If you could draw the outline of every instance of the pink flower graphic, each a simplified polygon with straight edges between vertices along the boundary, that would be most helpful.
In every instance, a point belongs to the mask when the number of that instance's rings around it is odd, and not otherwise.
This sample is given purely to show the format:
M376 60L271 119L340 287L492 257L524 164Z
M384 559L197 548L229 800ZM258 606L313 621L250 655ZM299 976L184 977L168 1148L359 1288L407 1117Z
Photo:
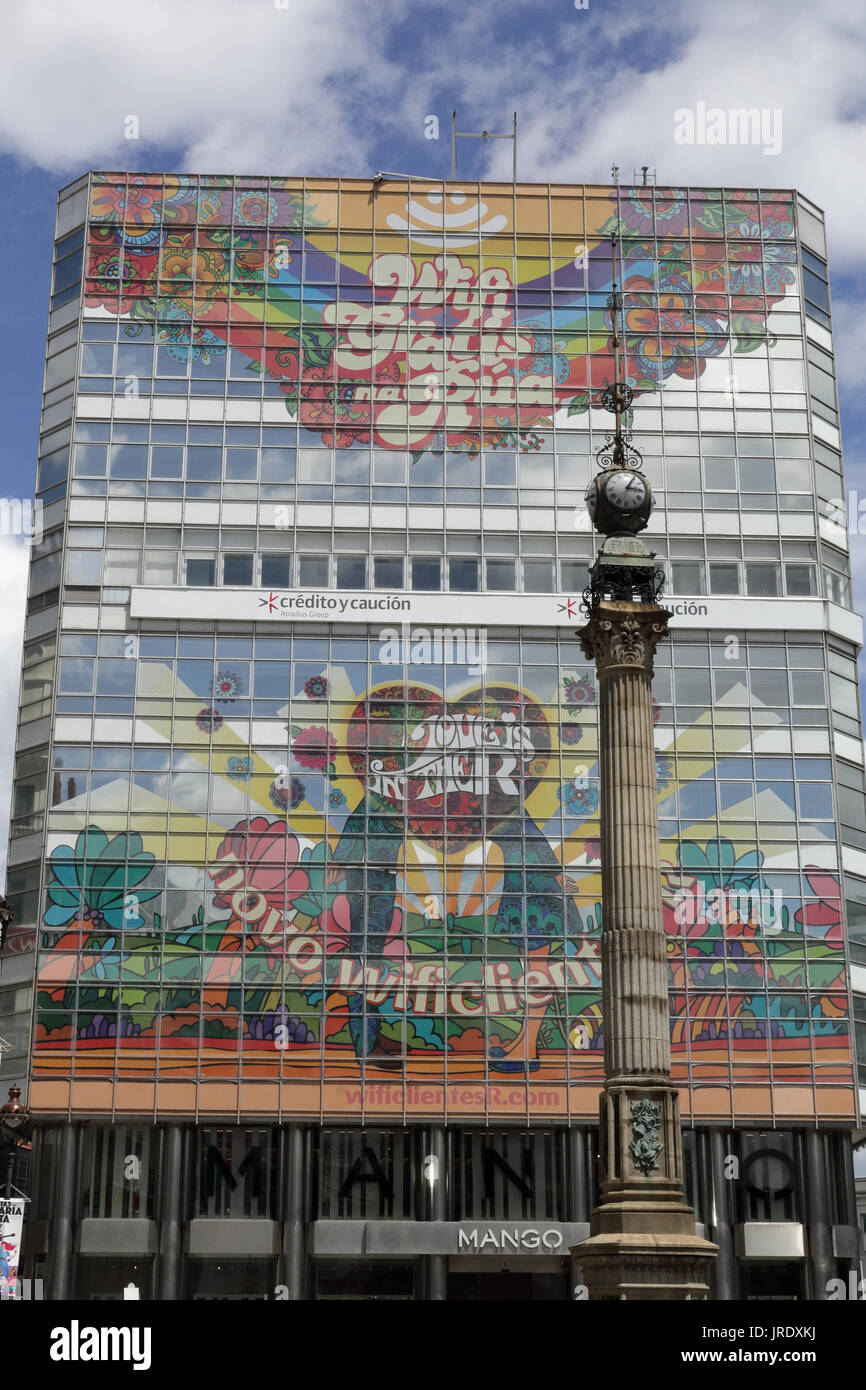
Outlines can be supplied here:
M331 907L324 912L320 919L319 930L327 934L326 955L347 952L351 931L349 898L341 893L335 896ZM398 908L393 909L382 953L390 959L404 959L408 954L407 944L402 934L402 911Z
M295 733L292 743L292 753L298 763L303 767L313 770L326 770L332 765L336 750L336 739L322 726L312 726Z

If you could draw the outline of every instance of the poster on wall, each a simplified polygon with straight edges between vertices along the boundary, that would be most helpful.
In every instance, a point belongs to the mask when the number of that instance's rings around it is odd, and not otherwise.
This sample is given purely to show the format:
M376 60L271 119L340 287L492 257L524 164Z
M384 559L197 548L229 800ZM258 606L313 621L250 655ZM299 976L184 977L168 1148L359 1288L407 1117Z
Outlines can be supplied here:
M18 1267L19 1263L25 1206L25 1198L0 1198L0 1299L16 1299L19 1295Z

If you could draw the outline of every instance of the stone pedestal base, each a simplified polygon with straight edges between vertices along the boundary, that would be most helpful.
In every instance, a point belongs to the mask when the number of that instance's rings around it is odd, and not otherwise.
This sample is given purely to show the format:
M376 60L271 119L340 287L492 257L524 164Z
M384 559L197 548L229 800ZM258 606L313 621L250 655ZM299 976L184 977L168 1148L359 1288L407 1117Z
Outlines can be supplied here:
M573 1248L571 1252L581 1271L590 1300L706 1300L708 1296L707 1276L709 1264L718 1251L715 1245L698 1237L693 1233L684 1235L618 1234L608 1233L591 1237Z
M634 1299L700 1300L708 1298L708 1266L717 1253L716 1245L696 1235L693 1210L684 1202L678 1094L668 1080L621 1078L608 1082L600 1098L600 1203L591 1216L591 1237L570 1251L580 1268L591 1299Z

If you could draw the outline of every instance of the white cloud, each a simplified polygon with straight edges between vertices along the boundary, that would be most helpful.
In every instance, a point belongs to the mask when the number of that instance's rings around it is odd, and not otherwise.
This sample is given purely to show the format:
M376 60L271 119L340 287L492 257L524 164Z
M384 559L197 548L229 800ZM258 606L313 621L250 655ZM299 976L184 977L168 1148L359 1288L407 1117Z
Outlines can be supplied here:
M492 5L472 5L458 42L450 31L427 51L425 70L456 87L519 112L519 173L528 178L610 182L610 166L616 161L624 183L645 163L655 168L659 184L796 187L827 212L831 251L837 265L857 264L861 258L864 194L860 170L866 132L862 79L866 49L866 11L859 0L828 0L819 7L810 0L728 0L722 5L674 4L630 7L631 31L623 42L621 8L595 22L596 10L575 11L550 34L543 28L527 43L479 68L477 43L469 42L469 25L477 34L495 13ZM781 153L767 156L760 145L680 145L674 140L675 112L695 108L700 100L710 107L780 110ZM491 166L499 177L507 177L511 150L502 143L492 152ZM551 63L551 49L565 61Z
M859 390L863 380L863 364L866 359L866 297L854 296L845 297L833 294L833 315L834 343L837 357L836 369L840 387Z
M290 0L285 9L272 0L149 0L141 6L123 6L104 0L27 0L4 11L4 41L0 58L0 147L51 170L100 166L148 167L147 150L160 146L184 151L183 168L212 172L314 172L333 168L336 157L345 166L363 168L370 121L364 119L366 101L374 108L393 75L381 54L380 39L396 0L379 0L375 20L351 0ZM138 122L138 142L127 137L130 116Z
M613 160L626 178L644 163L655 167L659 183L796 186L829 212L831 246L838 265L856 263L865 205L860 169L866 113L862 96L866 11L859 0L727 0L724 5L695 5L689 0L577 11L561 0L510 3L506 17L500 0L441 0L409 9L397 0L273 0L151 0L137 8L98 0L21 0L4 14L4 43L0 59L0 148L49 169L70 171L97 166L152 167L161 150L180 151L179 165L191 171L372 174L377 166L394 167L388 151L414 145L429 156L422 134L425 114L439 114L441 173L448 172L448 114L455 103L463 119L501 129L516 106L520 125L520 172L526 178L609 182ZM675 113L700 101L723 108L780 110L782 147L775 158L756 146L679 145L674 138ZM511 146L500 141L489 149L488 175L510 173ZM132 115L139 121L140 141L124 139L124 121Z
M0 534L0 592L4 596L0 608L0 650L5 655L0 667L0 728L3 732L0 742L0 884L5 881L8 827L11 804L11 789L18 706L22 643L23 639L29 548L26 542Z

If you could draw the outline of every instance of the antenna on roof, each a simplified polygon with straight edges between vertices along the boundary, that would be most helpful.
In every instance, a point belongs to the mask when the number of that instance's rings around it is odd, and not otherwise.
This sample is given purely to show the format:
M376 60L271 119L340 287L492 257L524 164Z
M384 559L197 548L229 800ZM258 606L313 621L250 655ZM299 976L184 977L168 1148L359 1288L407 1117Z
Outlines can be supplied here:
M517 182L517 112L513 112L513 125L511 133L493 133L486 130L479 132L461 132L457 130L457 116L456 109L452 109L451 118L452 131L451 146L451 180L457 180L457 140L461 138L482 139L486 143L491 139L504 139L513 141L513 182Z

